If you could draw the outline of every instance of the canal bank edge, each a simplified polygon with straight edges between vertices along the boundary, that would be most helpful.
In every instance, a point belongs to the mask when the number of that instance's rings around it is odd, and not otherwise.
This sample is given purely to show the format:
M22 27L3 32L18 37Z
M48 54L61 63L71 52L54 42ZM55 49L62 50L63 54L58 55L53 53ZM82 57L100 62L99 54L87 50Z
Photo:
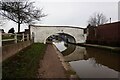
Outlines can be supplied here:
M52 44L58 56L58 57L60 60L62 64L62 65L66 71L67 73L68 71L69 77L70 78L79 78L75 71L73 69L68 62L66 62L63 56L54 44ZM75 73L73 74L70 73Z
M110 50L114 52L120 52L120 47L116 47L106 46L93 44L87 44L83 43L79 43L75 45L86 47L91 47L103 49Z

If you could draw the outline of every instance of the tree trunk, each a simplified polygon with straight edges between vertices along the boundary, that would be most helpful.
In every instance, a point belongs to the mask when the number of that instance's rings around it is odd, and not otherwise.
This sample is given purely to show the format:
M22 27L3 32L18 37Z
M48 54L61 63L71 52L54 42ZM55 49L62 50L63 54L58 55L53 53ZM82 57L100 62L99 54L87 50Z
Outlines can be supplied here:
M20 5L18 3L18 14L17 12L18 16L18 33L20 33L20 23L21 25L20 20L20 8L19 7Z
M18 34L20 31L20 23L18 23Z

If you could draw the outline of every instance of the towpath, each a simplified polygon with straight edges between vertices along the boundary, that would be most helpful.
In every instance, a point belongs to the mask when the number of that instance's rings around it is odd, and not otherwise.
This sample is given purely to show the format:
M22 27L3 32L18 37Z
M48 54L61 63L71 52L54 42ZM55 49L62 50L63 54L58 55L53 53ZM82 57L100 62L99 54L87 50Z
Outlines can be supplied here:
M57 54L55 49L52 44L48 44L45 54L43 59L40 63L39 76L39 78L66 78L65 71L64 67L63 67L61 62L60 61L60 60Z

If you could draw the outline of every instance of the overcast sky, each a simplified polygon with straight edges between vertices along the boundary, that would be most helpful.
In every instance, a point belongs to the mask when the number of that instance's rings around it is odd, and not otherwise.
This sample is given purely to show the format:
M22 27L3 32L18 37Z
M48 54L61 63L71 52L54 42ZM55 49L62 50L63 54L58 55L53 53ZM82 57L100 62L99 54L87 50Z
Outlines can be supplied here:
M40 24L45 25L72 25L76 27L77 26L83 27L84 28L88 25L87 20L88 22L89 17L93 15L93 13L98 12L103 13L108 19L111 18L112 18L112 22L114 22L118 21L118 1L120 0L105 0L103 1L89 0L89 3L88 0L82 0L84 1L80 0L35 0L36 3L34 4L38 7L39 7L43 8L43 12L48 15L47 17L43 18L41 22L37 22ZM11 27L15 27L18 25L12 22L6 22L6 23L3 28L4 30L5 28L5 32L9 32L8 31ZM24 27L25 25L21 27L21 31L25 30L24 29L24 28L28 28L26 27L28 26ZM17 28L14 29L17 31Z

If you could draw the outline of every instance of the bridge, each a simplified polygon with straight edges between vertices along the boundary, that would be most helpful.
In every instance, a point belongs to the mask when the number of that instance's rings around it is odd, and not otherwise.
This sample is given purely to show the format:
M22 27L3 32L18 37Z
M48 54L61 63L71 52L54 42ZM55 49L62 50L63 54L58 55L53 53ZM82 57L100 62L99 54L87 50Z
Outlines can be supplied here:
M67 26L49 26L35 25L29 25L31 37L32 39L34 36L34 42L46 43L46 41L50 36L58 34L62 34L72 36L70 37L74 38L75 41L71 43L84 43L86 40L86 35L84 33L84 28L77 27Z

